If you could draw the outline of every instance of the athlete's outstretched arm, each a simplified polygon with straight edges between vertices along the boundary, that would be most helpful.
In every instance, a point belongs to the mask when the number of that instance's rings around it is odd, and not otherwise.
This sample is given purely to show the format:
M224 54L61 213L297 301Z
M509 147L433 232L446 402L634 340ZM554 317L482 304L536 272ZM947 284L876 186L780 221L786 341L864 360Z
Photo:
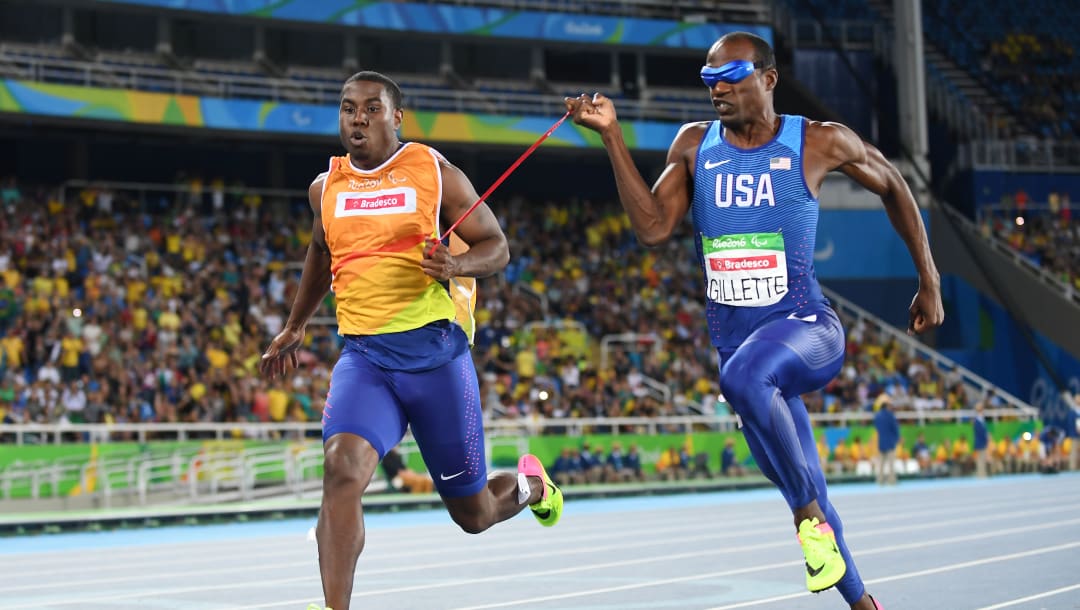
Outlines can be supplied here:
M882 154L876 147L864 141L850 129L837 123L812 123L808 128L808 142L814 142L815 154L824 155L829 164L827 170L838 169L862 186L880 197L894 228L906 244L919 276L919 290L910 307L909 334L920 333L940 326L945 318L940 293L940 276L932 257L927 235L917 203L902 175Z
M263 373L271 377L283 376L286 370L286 359L295 368L297 364L296 350L302 345L306 329L306 325L330 289L332 279L330 267L331 261L321 217L321 197L324 179L317 178L309 187L309 203L314 213L311 242L309 244L299 285L288 320L283 329L274 339L262 357L260 368Z
M694 150L701 139L700 127L694 124L685 125L670 146L665 169L651 190L636 168L621 131L612 102L600 93L590 98L583 94L579 98L565 98L567 110L572 113L574 122L589 128L599 133L612 165L620 201L627 213L639 241L649 247L660 245L669 239L689 208L690 201L689 190L691 175L686 158L688 150Z
M432 253L433 240L426 240L424 247L424 258L421 265L426 274L442 281L455 277L485 277L493 274L504 268L509 260L509 250L506 238L490 208L484 201L453 231L470 247L467 252L453 256L443 243L438 244ZM440 159L440 168L443 184L442 188L441 221L447 227L458 221L479 198L472 184L461 170L444 159Z

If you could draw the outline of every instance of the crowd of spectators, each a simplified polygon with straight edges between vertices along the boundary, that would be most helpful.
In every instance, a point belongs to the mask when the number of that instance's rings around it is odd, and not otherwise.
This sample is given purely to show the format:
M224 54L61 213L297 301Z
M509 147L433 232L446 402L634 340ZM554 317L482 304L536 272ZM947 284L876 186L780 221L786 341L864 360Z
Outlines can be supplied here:
M1030 33L1009 32L999 39L990 40L986 45L982 67L992 81L1019 114L1024 117L1039 136L1061 140L1075 140L1080 133L1080 116L1076 109L1076 103L1080 98L1080 85L1077 81L1077 66L1074 47L1063 38L1037 36Z
M983 211L980 220L980 228L986 237L994 236L1001 239L1031 262L1049 272L1074 290L1080 291L1080 223L1074 222L1072 218L1074 211L1069 193L1051 193L1046 202L1030 203L1025 192L1020 191L1008 196L997 206Z
M189 192L146 194L91 188L61 193L54 189L26 189L9 179L2 188L4 211L0 224L0 414L6 422L174 422L317 419L337 340L327 326L310 328L311 348L303 354L304 366L286 381L270 382L256 375L257 363L268 337L280 331L298 281L289 263L302 259L311 220L302 202L266 201L255 195L225 189L220 180L203 187L193 180Z
M265 198L222 182L185 178L183 191L152 193L89 187L78 190L27 188L10 179L0 183L4 212L0 224L0 419L6 423L318 421L339 341L332 324L311 324L299 369L285 380L269 381L256 372L262 350L286 320L310 233L310 211L303 199ZM481 378L482 402L490 418L519 419L525 424L564 418L728 413L718 382L716 354L705 333L690 231L657 251L639 247L618 205L578 201L539 203L513 198L493 206L511 242L512 261L503 275L481 282L474 356ZM812 413L869 409L882 391L915 408L960 408L971 404L961 385L927 361L910 357L897 342L865 323L849 319L848 361L842 373L822 391L805 396ZM316 317L332 320L334 303L330 295ZM601 349L601 336L625 335Z
M905 443L902 438L890 455L895 463L890 471L913 477L980 476L1034 472L1051 473L1078 469L1077 456L1073 446L1076 440L1057 428L1048 426L1036 433L1023 431L1014 437L988 434L985 448L979 447L974 425L972 431L929 442L923 433ZM619 482L705 480L759 476L760 472L747 452L736 450L735 437L728 437L717 457L703 451L694 451L692 442L651 451L641 451L632 443L627 451L619 441L613 441L609 449L594 441L564 446L559 454L546 468L561 486ZM867 437L855 434L830 444L823 433L818 433L818 452L823 471L830 477L849 476L868 478L881 473L884 465L875 430ZM879 484L896 484L895 474L891 480L878 476ZM980 452L984 455L985 468L979 471ZM983 402L992 402L993 396L985 396Z

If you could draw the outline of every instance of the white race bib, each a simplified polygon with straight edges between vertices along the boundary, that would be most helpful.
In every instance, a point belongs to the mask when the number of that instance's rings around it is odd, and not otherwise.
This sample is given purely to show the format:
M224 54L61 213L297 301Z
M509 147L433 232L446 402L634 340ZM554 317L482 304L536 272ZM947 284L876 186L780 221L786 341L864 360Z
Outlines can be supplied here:
M783 237L780 233L729 234L718 237L702 237L703 251L706 276L706 294L709 299L720 304L741 307L758 307L771 305L780 302L788 291L788 276Z

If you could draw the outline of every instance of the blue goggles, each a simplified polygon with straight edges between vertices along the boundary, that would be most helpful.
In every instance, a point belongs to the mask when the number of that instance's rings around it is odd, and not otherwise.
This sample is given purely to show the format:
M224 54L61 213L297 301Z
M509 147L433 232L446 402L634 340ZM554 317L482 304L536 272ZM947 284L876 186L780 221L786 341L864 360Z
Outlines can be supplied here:
M702 67L700 73L702 80L707 87L712 88L719 82L734 84L740 82L746 78L757 69L762 67L760 63L756 63L746 60L735 60L718 67L712 67L707 65Z

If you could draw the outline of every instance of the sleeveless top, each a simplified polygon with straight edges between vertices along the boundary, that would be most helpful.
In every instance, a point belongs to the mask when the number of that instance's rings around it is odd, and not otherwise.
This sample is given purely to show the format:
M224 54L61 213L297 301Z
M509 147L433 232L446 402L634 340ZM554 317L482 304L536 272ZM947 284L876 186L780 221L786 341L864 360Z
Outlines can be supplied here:
M343 335L375 335L416 329L435 321L455 319L455 307L447 287L422 272L421 266L424 238L437 237L442 190L442 179L439 167L440 156L434 149L418 143L405 143L382 166L369 170L356 169L347 156L333 157L323 185L321 216L330 255L339 331Z
M827 303L818 285L813 263L819 206L805 182L802 160L806 120L801 116L782 115L779 131L771 141L754 149L738 149L725 141L720 120L710 123L697 151L691 207L697 256L702 268L707 322L713 344L723 350L739 346L751 332L768 321L794 313L811 304Z

